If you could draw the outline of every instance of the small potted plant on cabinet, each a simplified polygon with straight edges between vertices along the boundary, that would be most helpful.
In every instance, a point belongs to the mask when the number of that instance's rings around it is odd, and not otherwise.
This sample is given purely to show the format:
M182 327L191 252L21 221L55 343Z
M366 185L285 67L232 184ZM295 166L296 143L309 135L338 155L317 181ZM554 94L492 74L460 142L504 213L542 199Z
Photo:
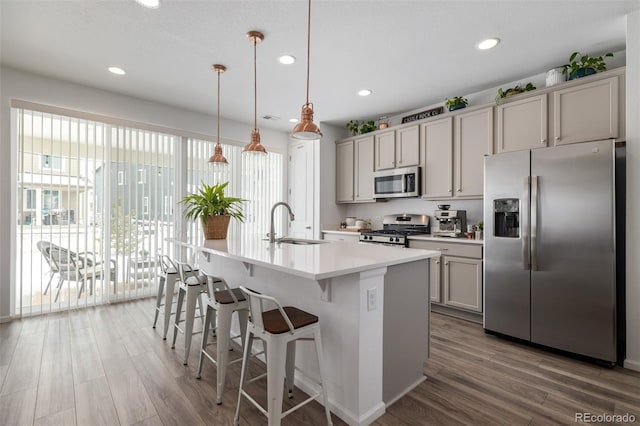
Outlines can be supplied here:
M518 84L514 87L504 90L501 88L498 89L498 93L495 99L497 105L500 105L501 99L529 91L535 90L537 88L530 82L525 85Z
M469 101L465 98L460 96L455 96L457 97L450 98L446 98L445 101L445 105L448 109L449 111L453 111L458 109L465 108Z
M355 120L351 120L345 125L349 130L353 136L360 134L364 134L373 131L377 130L377 127L374 121L372 120L367 121L367 122Z
M613 57L613 53L609 52L601 56L596 57L592 57L588 55L582 55L578 52L575 52L570 56L568 64L563 65L563 74L568 74L568 79L570 80L583 77L594 74L597 72L606 71L605 57Z
M198 192L189 194L182 199L181 203L185 205L184 217L188 219L196 220L200 219L202 224L203 231L206 239L226 239L229 222L231 217L241 222L244 222L244 215L241 209L241 203L247 200L235 197L228 197L223 193L229 182L212 185L210 186L203 182L201 187Z

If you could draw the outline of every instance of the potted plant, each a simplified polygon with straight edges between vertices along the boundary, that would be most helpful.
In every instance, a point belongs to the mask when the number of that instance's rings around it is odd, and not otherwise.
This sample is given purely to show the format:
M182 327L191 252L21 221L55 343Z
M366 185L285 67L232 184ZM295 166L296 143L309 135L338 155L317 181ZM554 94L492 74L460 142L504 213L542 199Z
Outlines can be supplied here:
M224 191L229 182L226 182L210 186L203 182L198 192L189 194L180 201L185 207L184 216L188 219L196 220L200 219L202 224L203 231L206 239L226 239L229 222L231 217L241 222L244 222L244 215L241 209L241 204L246 200L235 197L229 197L225 196Z
M529 91L535 90L537 88L530 82L525 85L518 84L514 87L504 90L501 88L498 89L498 93L495 99L497 105L500 105L501 99Z
M480 240L484 239L483 238L484 221L480 221L476 226L475 237L475 239Z
M596 57L592 57L588 55L582 55L578 52L575 52L570 56L568 64L563 65L563 74L568 74L568 79L570 80L587 76L606 70L605 57L613 57L613 53L609 52L601 56Z
M355 120L351 120L345 125L350 131L352 135L362 134L377 130L377 126L373 120L367 121L367 122Z
M448 109L449 111L453 111L458 109L465 108L469 101L465 98L460 96L455 96L457 97L450 98L446 98L445 101L445 105Z

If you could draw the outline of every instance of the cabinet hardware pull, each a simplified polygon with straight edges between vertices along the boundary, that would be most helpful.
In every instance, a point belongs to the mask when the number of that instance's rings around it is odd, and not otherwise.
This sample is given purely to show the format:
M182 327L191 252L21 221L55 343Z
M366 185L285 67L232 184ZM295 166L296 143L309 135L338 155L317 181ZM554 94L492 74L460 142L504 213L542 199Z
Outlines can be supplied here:
M449 264L449 262L445 262L445 266L448 266Z
M440 261L436 261L436 264L440 264Z
M441 251L447 251L450 249L444 248L436 248L436 250Z
M546 139L541 139L541 144L545 144L546 143Z
M311 229L311 226L306 226L305 229L309 229L307 230Z
M555 138L556 141L560 140L560 138L561 137L557 136Z
M458 187L457 192L461 192L461 188L459 188Z

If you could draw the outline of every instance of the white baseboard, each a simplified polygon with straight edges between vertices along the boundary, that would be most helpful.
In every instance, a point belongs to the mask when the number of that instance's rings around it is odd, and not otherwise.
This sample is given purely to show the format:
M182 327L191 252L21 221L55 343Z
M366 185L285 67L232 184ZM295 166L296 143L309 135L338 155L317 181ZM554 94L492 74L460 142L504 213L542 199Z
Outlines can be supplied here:
M13 319L9 316L2 316L4 317L0 317L0 323L3 323L11 321Z
M329 407L332 413L351 426L364 426L369 425L385 413L385 404L381 401L369 410L359 416L347 409L343 406L336 403L329 393L328 398ZM318 392L318 387L302 375L297 375L295 378L295 385L304 392L310 395ZM315 399L322 405L321 397Z
M624 368L640 372L640 361L625 359L624 364Z

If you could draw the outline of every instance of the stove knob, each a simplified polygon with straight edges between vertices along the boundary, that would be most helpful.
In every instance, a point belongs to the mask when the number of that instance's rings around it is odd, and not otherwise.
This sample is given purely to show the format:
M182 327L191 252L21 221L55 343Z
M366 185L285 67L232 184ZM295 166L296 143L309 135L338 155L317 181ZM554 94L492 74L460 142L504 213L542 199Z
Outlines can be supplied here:
M394 238L392 237L390 237L389 240L391 242L393 242Z
M399 237L396 237L395 240L397 242L401 241L400 240Z

